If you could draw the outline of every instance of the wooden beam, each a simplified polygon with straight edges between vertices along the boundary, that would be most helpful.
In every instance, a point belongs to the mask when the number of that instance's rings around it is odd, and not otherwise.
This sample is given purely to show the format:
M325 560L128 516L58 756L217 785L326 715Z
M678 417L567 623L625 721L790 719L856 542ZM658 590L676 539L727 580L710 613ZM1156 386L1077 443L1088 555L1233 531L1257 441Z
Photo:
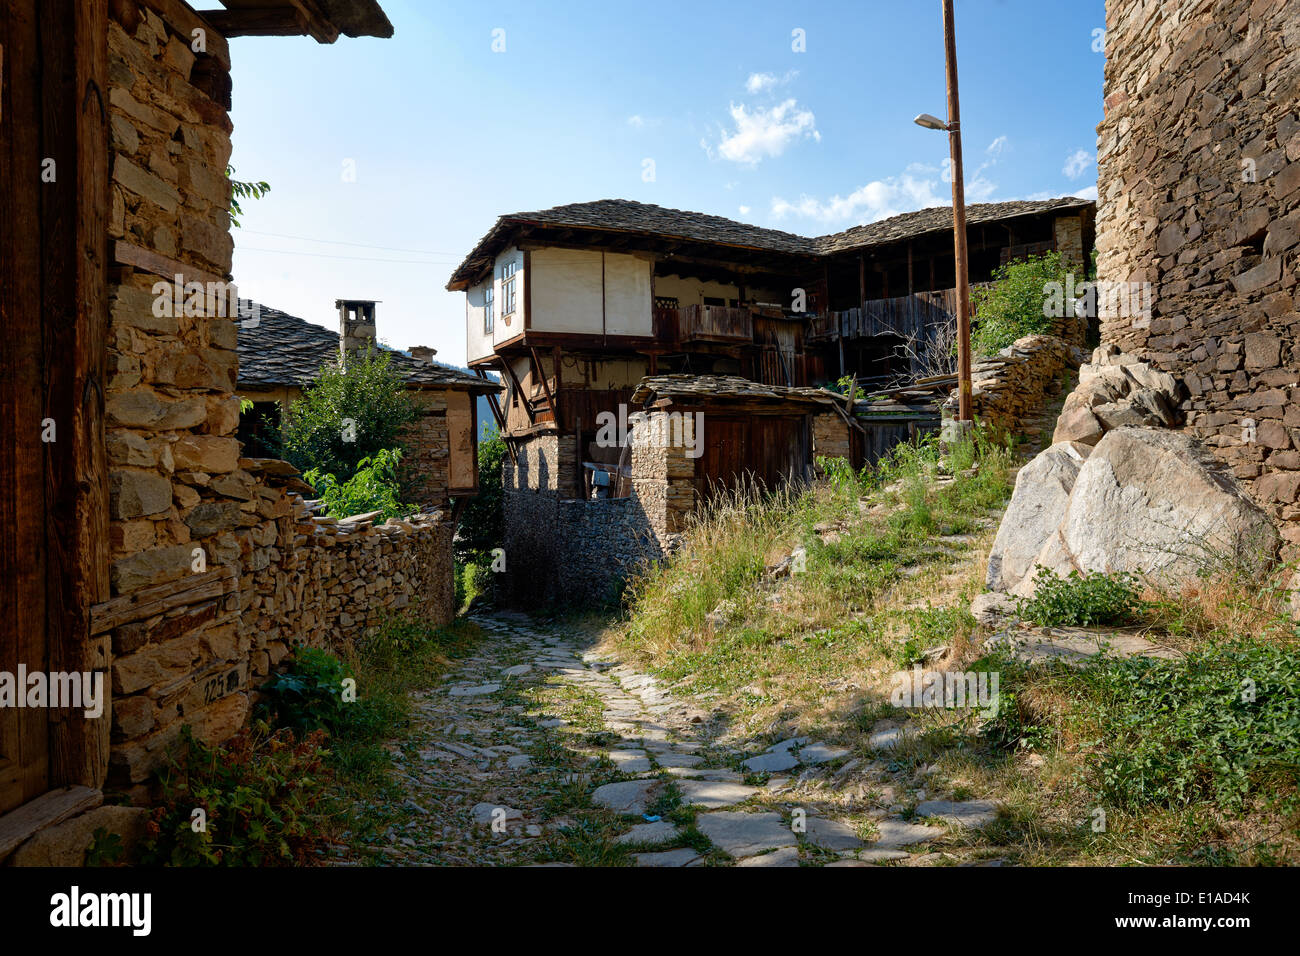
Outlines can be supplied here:
M103 803L103 793L98 789L75 785L50 791L9 813L0 816L0 860L4 859L29 838L41 830L58 824L97 807Z
M47 0L39 5L43 55L43 141L46 154L57 161L58 183L41 187L42 275L41 319L43 323L45 411L58 427L58 440L44 444L46 480L47 613L51 672L100 672L107 679L110 660L107 638L90 635L90 608L109 596L108 474L104 419L109 317L107 295L109 191L107 0ZM107 775L111 721L107 707L102 718L88 721L80 711L50 710L50 784L100 788Z
M224 565L208 572L193 574L173 582L141 589L91 607L91 635L104 634L118 627L181 607L216 598L232 592L237 588L238 569L233 565Z
M554 392L556 399L561 392L562 382L562 374L561 370L562 354L560 347L557 345L552 348L552 358L555 383ZM554 418L558 423L560 420L560 411L558 406L558 402L553 400L552 408Z
M537 374L540 379L552 418L559 425L559 420L556 404L551 390L549 381L535 348L530 348L531 358Z
M534 413L528 395L525 394L519 381L507 357L501 356L501 363L513 386L513 394L521 398L524 409L531 424L536 424Z
M311 19L298 7L269 7L265 8L241 8L221 10L202 10L197 12L225 37L254 36L306 36L312 33Z

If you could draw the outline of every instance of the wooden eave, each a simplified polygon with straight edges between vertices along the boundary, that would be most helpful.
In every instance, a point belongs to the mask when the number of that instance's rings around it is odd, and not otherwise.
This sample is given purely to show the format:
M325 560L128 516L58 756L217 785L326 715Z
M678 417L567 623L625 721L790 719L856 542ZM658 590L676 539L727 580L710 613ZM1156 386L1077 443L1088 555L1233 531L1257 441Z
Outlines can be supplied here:
M369 36L385 38L393 36L393 27L376 0L219 0L225 8L196 11L216 32L225 37L254 36L309 36L323 44L335 43L340 34L354 37Z

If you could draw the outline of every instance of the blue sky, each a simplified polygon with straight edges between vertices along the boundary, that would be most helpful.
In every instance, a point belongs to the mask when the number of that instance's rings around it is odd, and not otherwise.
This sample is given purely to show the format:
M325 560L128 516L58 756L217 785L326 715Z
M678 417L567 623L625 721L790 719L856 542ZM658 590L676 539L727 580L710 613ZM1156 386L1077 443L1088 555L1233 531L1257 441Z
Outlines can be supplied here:
M443 290L452 269L501 214L602 198L623 198L700 211L812 236L951 200L944 174L948 137L912 125L917 112L947 116L939 0L857 0L853 2L588 2L502 3L381 0L397 32L390 40L340 38L333 46L298 37L232 39L234 148L236 178L269 181L272 192L248 204L236 237L234 276L242 294L334 329L335 298L378 298L379 335L393 346L430 345L453 365L465 362L463 296ZM1102 117L1103 57L1094 33L1104 26L1104 0L957 0L956 14L968 202L1096 193L1095 128Z

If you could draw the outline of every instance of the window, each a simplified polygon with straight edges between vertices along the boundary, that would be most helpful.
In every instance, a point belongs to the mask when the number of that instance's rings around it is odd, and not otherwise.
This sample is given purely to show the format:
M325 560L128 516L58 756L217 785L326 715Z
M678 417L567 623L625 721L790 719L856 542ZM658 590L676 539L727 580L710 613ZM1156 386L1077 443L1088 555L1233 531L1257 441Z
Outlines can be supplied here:
M504 265L502 271L503 290L502 301L502 316L514 314L516 306L516 289L515 276L518 270L518 262L512 261Z
M490 283L485 290L484 301L484 333L489 334L493 331L494 287Z
M726 302L725 298L704 296L703 299L703 305L711 307L726 307Z

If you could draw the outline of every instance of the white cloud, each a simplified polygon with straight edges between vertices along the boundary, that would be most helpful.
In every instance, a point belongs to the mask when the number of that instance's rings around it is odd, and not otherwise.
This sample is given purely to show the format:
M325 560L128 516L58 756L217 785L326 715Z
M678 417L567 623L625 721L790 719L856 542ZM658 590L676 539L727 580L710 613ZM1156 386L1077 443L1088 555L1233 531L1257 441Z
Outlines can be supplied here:
M790 98L771 108L758 107L748 108L743 104L732 104L729 111L736 128L732 132L723 131L716 153L726 160L754 166L764 158L780 156L793 141L805 138L820 141L821 137L816 127L814 114L809 110L799 108L794 98ZM711 158L714 154L714 150L702 139L702 144Z
M745 205L738 206L740 215L748 215L751 210L749 206Z
M926 169L913 165L901 176L874 181L855 190L847 196L835 195L824 201L805 195L793 203L777 196L772 199L772 216L778 219L791 216L813 219L825 225L842 225L872 222L905 212L936 206L951 205L950 195L944 195L946 188L935 179L913 175Z
M1098 187L1096 185L1085 188L1074 193L1072 195L1078 198L1096 201L1098 198Z
M751 73L746 82L747 93L754 94L788 83L798 75L798 70L791 70L781 77L768 73Z
M1068 177L1072 179L1079 178L1094 162L1094 156L1084 149L1078 149L1068 157L1062 171Z
M638 114L635 114L627 118L627 125L637 128L641 128L645 125L645 121L643 117Z
M996 138L985 150L986 155L993 157L999 156L1005 147L1009 138L1005 135L1001 135Z

